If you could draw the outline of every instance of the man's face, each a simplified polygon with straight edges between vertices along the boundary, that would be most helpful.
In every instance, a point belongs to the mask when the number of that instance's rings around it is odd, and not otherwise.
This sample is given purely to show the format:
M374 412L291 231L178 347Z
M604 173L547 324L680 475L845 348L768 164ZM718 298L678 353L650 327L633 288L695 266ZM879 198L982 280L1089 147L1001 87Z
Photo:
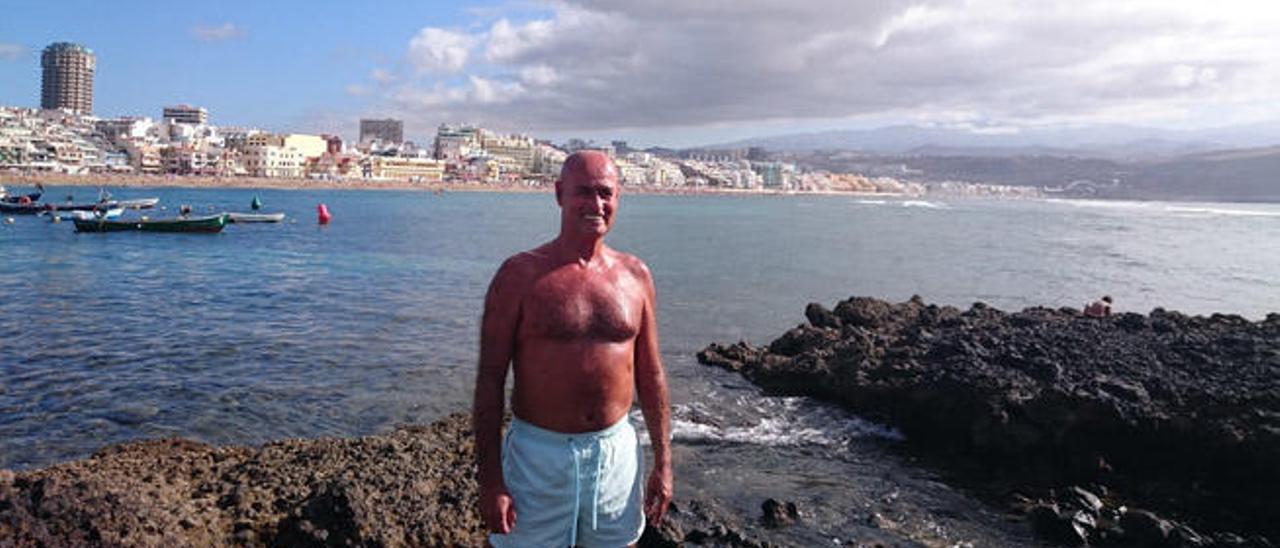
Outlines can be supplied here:
M558 197L562 212L562 226L584 233L603 235L611 228L618 203L618 186L616 170L610 163L595 169L575 172L558 182Z

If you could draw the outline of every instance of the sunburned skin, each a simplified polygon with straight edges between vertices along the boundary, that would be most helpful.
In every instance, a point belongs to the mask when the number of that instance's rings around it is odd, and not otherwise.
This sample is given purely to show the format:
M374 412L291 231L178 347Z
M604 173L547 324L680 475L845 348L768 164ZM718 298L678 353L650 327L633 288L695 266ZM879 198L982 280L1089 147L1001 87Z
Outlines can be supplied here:
M515 384L519 387L513 395L513 412L522 419L540 427L561 432L586 432L600 430L620 420L630 408L633 400L633 377L634 340L639 333L645 308L643 284L633 270L638 260L609 249L596 260L601 264L584 267L576 262L557 261L544 250L540 249L519 256L536 275L522 301L514 364ZM563 403L578 402L570 407Z
M654 283L647 267L637 258L604 246L603 239L614 223L619 191L617 170L610 159L599 151L579 152L567 158L555 191L561 217L559 236L540 247L512 256L498 269L486 295L473 412L482 515L489 531L506 535L518 521L518 506L505 487L501 465L501 430L504 407L504 386L508 371L514 372L512 410L522 421L557 433L599 432L625 418L635 399L639 401L653 451L653 465L644 489L644 514L651 524L660 522L673 493L669 402L658 342Z

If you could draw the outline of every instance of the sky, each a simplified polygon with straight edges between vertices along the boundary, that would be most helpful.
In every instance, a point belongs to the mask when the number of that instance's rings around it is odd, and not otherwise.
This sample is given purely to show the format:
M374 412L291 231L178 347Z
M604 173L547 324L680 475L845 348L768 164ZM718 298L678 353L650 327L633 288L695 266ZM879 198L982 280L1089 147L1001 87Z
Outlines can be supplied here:
M330 1L210 2L6 0L0 24L0 105L39 107L41 49L55 41L79 42L96 52L95 115L160 117L162 106L183 103L206 107L214 124L356 137L360 117L392 117L404 120L407 139L428 143L440 123L467 123L559 141L576 137L604 142L620 138L639 146L687 147L761 136L906 124L962 128L980 132L1016 132L1026 128L1122 124L1179 129L1197 129L1280 120L1280 3L1273 0L580 0L484 2L391 0L359 3Z

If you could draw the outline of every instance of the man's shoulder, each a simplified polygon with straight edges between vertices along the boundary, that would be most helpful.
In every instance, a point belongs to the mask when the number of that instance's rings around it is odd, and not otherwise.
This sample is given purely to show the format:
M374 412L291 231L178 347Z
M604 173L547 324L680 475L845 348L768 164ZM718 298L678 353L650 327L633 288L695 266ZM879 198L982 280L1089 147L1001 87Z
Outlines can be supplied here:
M546 257L545 251L541 247L520 252L508 257L499 267L494 276L494 282L505 285L516 284L521 284L535 278L540 270L545 267Z
M611 250L614 255L614 261L635 276L643 280L650 280L652 276L648 267L639 257L631 254L615 250Z

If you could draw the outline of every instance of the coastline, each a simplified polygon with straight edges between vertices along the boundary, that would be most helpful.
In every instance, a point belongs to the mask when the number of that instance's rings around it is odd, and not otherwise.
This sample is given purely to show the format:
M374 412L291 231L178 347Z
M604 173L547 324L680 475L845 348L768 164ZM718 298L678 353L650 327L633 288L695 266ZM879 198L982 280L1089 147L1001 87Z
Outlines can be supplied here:
M537 185L442 182L438 183L418 183L405 180L335 180L296 178L143 175L98 174L86 175L74 175L49 173L17 174L0 172L0 183L12 187L32 186L38 183L48 186L97 186L127 188L187 188L208 189L213 188L295 190L377 190L447 192L551 193L554 186L549 183ZM757 196L828 195L859 197L903 198L920 197L914 194L829 190L800 191L765 189L745 189L710 187L681 188L667 187L625 186L622 191L631 194L643 194L689 196Z

